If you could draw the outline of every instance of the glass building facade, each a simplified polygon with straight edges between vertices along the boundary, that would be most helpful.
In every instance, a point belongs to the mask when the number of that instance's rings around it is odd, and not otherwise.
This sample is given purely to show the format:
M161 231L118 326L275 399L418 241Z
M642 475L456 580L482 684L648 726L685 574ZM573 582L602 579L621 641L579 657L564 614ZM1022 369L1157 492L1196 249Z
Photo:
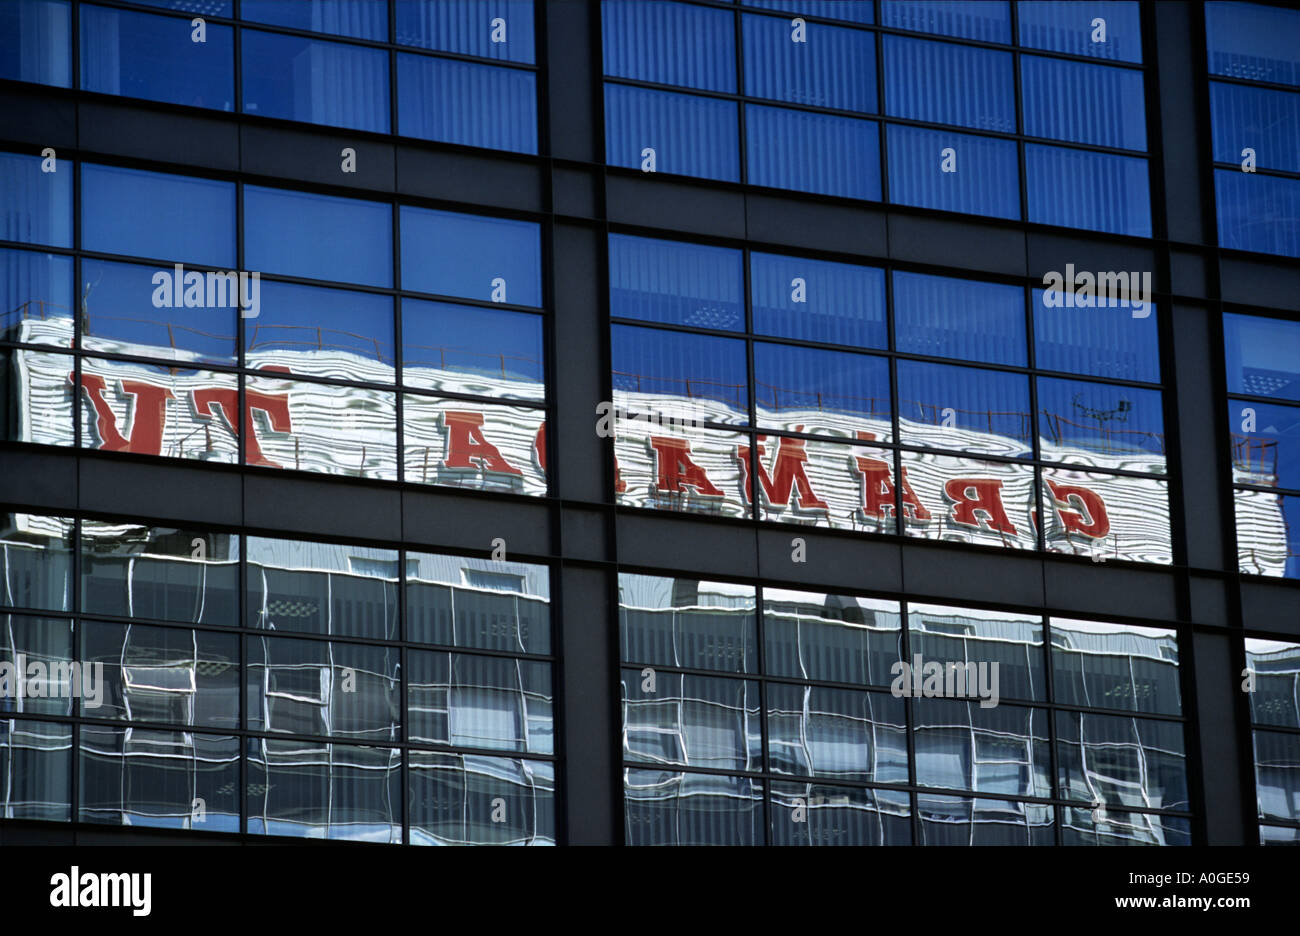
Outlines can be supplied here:
M1300 14L1287 3L969 0L9 0L0 19L0 843L319 841L381 844L1080 845L1300 844L1300 111Z

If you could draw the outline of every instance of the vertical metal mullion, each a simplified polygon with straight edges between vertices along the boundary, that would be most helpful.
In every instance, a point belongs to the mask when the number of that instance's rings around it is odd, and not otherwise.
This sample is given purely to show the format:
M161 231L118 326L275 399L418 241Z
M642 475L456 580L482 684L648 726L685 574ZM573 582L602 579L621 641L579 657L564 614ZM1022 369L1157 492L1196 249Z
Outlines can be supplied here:
M763 844L772 845L772 827L775 815L772 800L772 783L769 762L768 701L767 667L765 649L765 616L763 600L764 589L758 585L755 589L756 641L757 673L759 686L761 748L759 770L763 788L761 800L763 824Z
M404 360L402 317L403 302L401 293L402 285L400 217L401 206L395 199L390 204L391 215L393 280L395 290L392 300L394 339L393 363L394 369L395 416L396 422L394 438L397 458L397 480L399 484L405 481L404 380L403 372Z
M391 47L387 50L389 82L389 126L388 133L395 136L398 132L398 97L396 55L396 4L390 0L386 3L388 16L388 41Z
M1013 67L1013 89L1015 100L1015 106L1019 185L1020 209L1020 221L1029 222L1028 210L1026 164L1026 149L1024 125L1022 78L1021 73L1021 54L1019 40L1018 17L1018 3L1010 3L1011 52Z
M1032 284L1022 287L1022 300L1025 319L1030 411L1029 430L1031 434L1031 450L1034 474L1032 516L1036 517L1035 548L1041 554L1046 554L1045 535L1049 507L1054 512L1054 498L1050 498L1046 485L1042 460L1037 389L1033 288ZM1040 565L1046 575L1045 566L1040 558Z
M876 59L877 113L879 170L881 182L881 203L889 203L888 163L887 152L887 126L886 121L884 51L884 36L876 29L871 29ZM881 3L877 0L873 19L878 26L881 21Z
M739 179L742 184L748 184L748 151L746 113L744 59L743 36L743 22L741 13L738 8L733 14L733 29L736 52L736 83L739 142Z
M247 695L248 678L248 656L247 643L250 638L246 632L250 625L247 620L248 604L247 537L240 533L230 534L239 545L237 622L240 630L238 641L239 663L239 687L237 705L238 712L239 778L236 807L239 818L239 833L246 836L248 832L248 729Z
M233 70L234 101L233 106L234 114L239 115L243 113L242 70L242 41L243 29L241 25L236 25L232 27L233 37ZM242 12L240 8L242 0L233 0L232 15L237 22L241 20ZM239 132L242 136L242 127Z
M890 386L892 451L890 460L893 464L893 487L895 514L894 518L895 534L901 537L906 535L905 517L903 511L903 467L901 443L901 402L899 398L897 363L896 323L894 309L893 277L894 273L892 266L887 266L884 271L885 281L885 308L887 327L888 362Z
M911 689L915 675L909 671L911 659L910 632L910 603L906 597L899 601L900 615L900 645L902 658L909 668L904 670L908 677L908 685L904 687L905 693L903 698L909 793L911 812L912 845L922 845L922 830L919 813L919 792L917 780L915 744L915 721L914 701L911 697Z
M244 317L242 303L236 302L238 311L236 324L237 342L237 412L231 415L232 427L237 441L237 464L241 470L246 466L246 454L247 444L245 428L251 426L251 418L246 418L247 397L246 388L249 372L245 353L246 339L246 321ZM246 267L244 227L245 223L244 201L245 189L243 180L239 179L235 184L236 269L243 271Z
M1057 713L1052 671L1053 661L1051 639L1050 615L1045 613L1042 618L1043 632L1043 658L1046 699L1048 703L1047 709L1050 771L1048 794L1053 801L1054 835L1054 844L1060 846L1063 842L1063 827L1065 819L1064 793L1060 790L1056 724Z
M748 436L750 448L748 479L750 510L750 518L755 524L756 537L761 516L759 505L759 486L755 480L759 470L756 370L755 366L752 300L752 279L751 275L752 251L746 247L741 250L742 257L743 301L747 376L747 410L749 423Z
M80 730L83 713L79 694L74 692L71 707L72 722L70 726L71 755L70 760L70 808L69 819L74 825L80 821ZM79 662L81 655L80 580L81 563L80 554L82 521L79 516L74 519L73 526L71 566L71 607L73 612L72 657Z
M397 603L398 617L399 693L400 707L399 758L402 828L402 844L411 844L411 813L410 778L411 760L409 714L409 663L408 632L406 616L407 594L407 551L403 542L398 548L398 588Z

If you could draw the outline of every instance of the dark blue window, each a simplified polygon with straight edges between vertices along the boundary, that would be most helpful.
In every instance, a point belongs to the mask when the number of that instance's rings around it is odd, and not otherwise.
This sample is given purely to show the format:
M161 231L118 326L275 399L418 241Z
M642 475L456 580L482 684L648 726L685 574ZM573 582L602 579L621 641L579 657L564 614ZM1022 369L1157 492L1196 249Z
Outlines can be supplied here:
M396 43L429 49L524 63L534 63L534 43L533 0L396 0Z
M1032 425L1028 381L1024 375L965 367L900 360L897 364L900 419L904 421L901 441L912 444L933 445L957 450L986 452L1012 456L1030 456L1032 448ZM988 441L953 432L936 435L934 427L945 427L985 435ZM907 421L929 427L924 433L908 430Z
M881 196L879 161L878 125L874 121L751 104L746 106L748 182L755 185L878 201Z
M1268 479L1281 488L1300 490L1300 407L1267 404L1229 399L1229 426L1233 439L1233 461L1238 473L1234 480L1259 484Z
M1300 172L1300 94L1234 84L1210 82L1210 91L1214 160L1242 164L1244 148L1254 149L1256 164L1259 168Z
M70 8L65 0L11 0L0 5L0 78L69 88L71 81Z
M1295 39L1300 33L1300 10L1242 2L1206 2L1205 7L1210 73L1251 80L1300 86L1300 47Z
M1215 179L1219 242L1222 247L1295 257L1300 257L1300 179L1280 178L1221 169L1215 171Z
M132 0L138 4L185 12L193 12L195 5L195 0ZM232 0L204 0L202 13L206 16L229 18L233 17Z
M244 189L244 224L245 264L248 270L386 287L392 286L392 231L391 208L388 204L248 185Z
M205 42L192 42L193 29L189 19L83 5L80 10L81 56L81 86L88 91L229 111L234 108L233 28L207 23Z
M1044 459L1073 461L1113 468L1162 471L1164 462L1162 396L1159 391L1133 387L1040 377L1037 382L1040 439Z
M399 53L397 57L398 87L398 134L442 142L527 153L537 153L536 75L528 71L435 58L418 54Z
M877 268L760 253L751 253L751 286L753 310L753 330L757 334L839 344L867 348L887 347L888 335L885 314L885 272Z
M890 202L934 209L1013 219L1020 218L1019 174L1016 142L949 131L890 125L887 130ZM955 171L944 172L945 165L955 166Z
M1009 4L1004 0L882 0L882 25L901 29L974 39L988 42L1009 43L1011 35Z
M888 421L891 415L888 359L867 355L756 342L754 346L754 375L755 399L760 426L816 433L822 427L810 425L796 426L787 415L792 410L804 415L809 411Z
M1015 286L896 271L893 275L896 347L900 352L1022 366L1026 364L1025 308L1023 289Z
M287 3L282 0L242 0L240 7L241 19L301 30L325 33L370 40L387 41L388 35L387 3L383 0L312 0Z
M0 237L6 240L65 247L72 247L72 172L76 170L72 161L58 160L54 172L42 172L42 157L0 152Z
M743 17L745 93L751 96L822 107L870 113L877 112L875 38L871 32L818 24L806 24L803 42L792 42L790 21L769 16L747 15Z
M394 370L394 325L393 300L386 296L262 280L260 286L260 315L245 321L245 355L247 367L260 370L270 365L288 366L294 374L370 382L392 382Z
M744 6L772 10L789 14L793 16L809 16L867 24L874 23L873 4L872 0L739 0Z
M654 150L655 171L730 181L739 181L739 140L737 106L734 102L678 93L607 84L605 88L605 111L608 165L640 169L649 157L647 150Z
M184 306L185 274L177 286L174 269L86 259L81 262L81 344L86 350L132 354L203 363L232 364L236 362L235 326L238 307L238 289L232 294L221 281L228 306L207 305L206 278L202 272L189 270L184 273L202 283L204 303L191 307Z
M534 306L541 306L540 228L533 222L478 216L404 206L400 210L403 289L462 298Z
M381 50L333 42L245 29L242 35L242 82L244 111L250 114L384 133L389 132L388 54Z
M132 169L86 164L82 165L82 247L92 251L200 263L231 270L235 263L235 187L232 183Z
M1139 3L1116 0L1020 0L1018 7L1020 44L1026 47L1140 64L1142 58ZM1104 20L1104 24L1093 25L1097 18Z
M1143 74L1137 70L1033 56L1021 56L1025 131L1026 135L1141 151L1147 149Z
M664 0L604 0L601 9L605 75L704 90L734 92L736 87L735 28L731 12Z
M655 322L740 331L744 329L744 282L742 253L738 250L615 234L609 236L610 312L611 316L641 319Z
M0 340L71 346L73 305L72 295L73 262L71 257L24 250L0 249Z
M406 298L402 300L403 344L403 384L412 387L505 398L543 400L545 396L543 320L540 315L501 309L461 306Z
M728 422L748 422L748 387L745 344L743 340L707 336L614 324L611 328L613 384L615 392L658 395L705 404L721 404L730 414L716 417Z
M985 130L1015 133L1015 107L1011 53L896 36L884 36L886 112L890 115Z
M1026 143L1025 151L1029 220L1040 223L1142 237L1151 237L1151 216L1149 199L1148 166L1146 159Z
M1225 349L1229 392L1233 393L1300 401L1300 322L1228 313L1224 315Z
M1159 364L1157 320L1152 307L1151 314L1135 317L1133 308L1085 308L1047 307L1044 302L1044 290L1033 290L1036 365L1041 369L1082 374L1106 378L1158 382Z

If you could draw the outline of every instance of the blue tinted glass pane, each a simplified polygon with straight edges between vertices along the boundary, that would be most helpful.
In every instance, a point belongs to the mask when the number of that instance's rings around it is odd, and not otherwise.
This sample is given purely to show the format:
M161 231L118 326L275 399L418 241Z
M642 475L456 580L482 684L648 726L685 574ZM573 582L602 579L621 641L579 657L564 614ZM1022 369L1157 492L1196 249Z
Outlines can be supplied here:
M874 22L873 0L739 0L745 6L779 11L801 16L812 16L843 21L869 24Z
M1237 2L1206 2L1205 8L1210 73L1258 81L1280 83L1300 86L1300 47L1295 40L1300 33L1300 10Z
M45 84L69 88L71 79L70 21L69 4L63 0L13 0L0 5L0 78Z
M1140 64L1142 58L1139 7L1137 2L1119 2L1115 0L1020 0L1018 7L1020 44L1027 47ZM1097 18L1104 20L1104 24L1093 25Z
M888 360L867 355L756 342L754 346L755 401L760 426L815 432L822 427L792 425L792 418L800 416L817 418L835 414L888 422L891 414Z
M991 42L1010 43L1010 5L1004 0L882 0L882 25L915 31L968 38Z
M752 96L829 108L875 113L877 109L875 50L874 34L865 31L815 24L806 24L803 42L792 42L790 22L775 17L748 15L743 17L745 80L745 92Z
M403 206L401 210L403 289L480 300L535 306L541 306L540 226L533 222L477 216Z
M174 269L82 259L81 334L83 349L218 364L233 364L236 360L235 330L239 291L227 289L228 280L214 280L212 303L207 302L206 278L200 271L185 271L178 288ZM202 284L203 303L187 307L184 301L185 288L197 289ZM222 294L218 297L215 283L222 284Z
M601 10L605 75L699 89L732 92L736 91L735 20L730 12L663 0L604 0Z
M233 14L232 7L232 0L204 0L196 4L195 0L133 0L136 4L187 12L192 12L206 16L231 18Z
M245 265L251 270L320 279L388 287L392 285L392 233L391 208L387 204L248 185L244 190Z
M245 321L245 364L252 369L286 368L295 374L379 383L392 383L394 370L394 327L393 300L386 296L261 280L258 315Z
M388 54L382 50L245 29L242 34L242 72L243 108L246 113L374 132L389 132Z
M208 23L205 42L194 43L189 19L116 10L83 5L80 12L81 50L81 84L84 90L228 111L234 108L233 49L233 28Z
M1300 322L1236 314L1224 314L1225 350L1229 392L1300 401Z
M896 350L917 354L1023 366L1027 357L1023 290L1016 286L895 271L893 275Z
M1238 170L1216 170L1215 175L1219 242L1222 247L1295 257L1300 257L1300 180L1244 173Z
M1023 375L964 367L899 360L898 365L898 402L903 442L969 451L981 451L1013 456L1031 454L1032 442L1028 379Z
M744 293L742 252L738 250L615 234L610 234L609 240L610 312L611 316L634 318L664 323L739 331L744 329Z
M70 347L72 342L72 287L73 271L72 258L24 250L0 249L0 340L59 345Z
M739 142L737 109L734 102L611 84L605 86L605 110L608 165L640 169L649 157L646 148L654 151L655 171L730 181L739 180Z
M1075 462L1119 469L1162 472L1164 468L1164 446L1162 396L1159 391L1123 386L1039 377L1037 384L1040 440L1043 459Z
M1278 494L1273 492L1237 490L1235 494L1239 568L1243 573L1300 579L1300 496ZM1280 795L1275 794L1273 810L1278 814L1288 808Z
M1151 237L1151 216L1149 198L1148 165L1145 159L1026 143L1025 151L1029 220L1033 222L1144 237Z
M1300 94L1211 81L1210 89L1214 160L1241 164L1244 148L1255 150L1256 165L1260 168L1300 172Z
M1229 400L1229 425L1232 441L1234 481L1300 490L1300 407L1264 404L1251 401Z
M283 0L241 0L240 17L245 20L298 29L372 40L387 41L388 35L387 5L385 0L311 0L288 3Z
M1159 378L1159 363L1157 318L1154 314L1136 315L1144 309L1126 308L1048 307L1044 300L1044 289L1033 289L1036 366L1042 369L1083 374L1108 378L1157 382Z
M760 334L868 348L885 348L888 340L885 313L885 272L877 268L753 252L751 256L751 282L754 332Z
M405 45L523 63L534 63L533 0L396 0L396 43Z
M878 125L872 121L780 108L746 105L748 182L755 185L878 201L881 197L879 163Z
M152 258L189 261L230 269L235 265L235 188L233 183L115 167L82 164L82 246L88 250Z
M397 57L398 83L398 134L442 142L527 153L537 153L536 75L527 71L400 53Z
M1031 56L1021 56L1025 131L1027 135L1141 151L1146 149L1145 108L1142 73L1137 70Z
M0 239L67 247L72 247L72 219L71 174L74 169L72 162L62 161L61 167L56 163L54 172L42 172L42 157L0 152Z
M1017 149L1015 142L946 131L892 125L887 128L890 199L892 203L995 217L1019 219L1020 215L1019 174ZM955 167L955 171L943 171L947 167ZM951 147L953 154L944 153Z
M895 36L884 36L886 111L889 115L1007 133L1015 132L1015 105L1011 53Z
M725 422L748 422L748 386L745 344L743 340L722 338L614 324L611 328L613 385L616 394L632 394L643 400L648 395L697 403L706 408L710 418Z
M470 307L405 298L402 302L403 340L403 381L406 386L498 397L544 400L545 394L543 320L540 315L501 309Z

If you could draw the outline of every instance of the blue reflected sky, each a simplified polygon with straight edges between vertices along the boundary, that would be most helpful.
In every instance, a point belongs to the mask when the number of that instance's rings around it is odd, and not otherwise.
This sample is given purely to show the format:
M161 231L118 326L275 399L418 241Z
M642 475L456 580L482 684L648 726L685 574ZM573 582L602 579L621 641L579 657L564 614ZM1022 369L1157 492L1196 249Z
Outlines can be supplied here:
M402 289L486 301L501 301L518 305L541 306L540 227L534 222L471 215L402 205L400 210L402 275Z
M865 348L886 348L888 339L885 311L885 288L884 271L878 268L753 252L750 257L754 328L756 334L832 343Z
M407 385L454 390L455 386L438 379L451 372L468 378L484 377L526 385L499 389L491 395L543 399L545 394L544 374L543 318L539 315L502 309L465 306L406 298L402 300L403 380Z
M385 296L262 280L260 315L245 322L245 349L250 367L272 361L290 366L294 373L366 381L391 381L394 362L394 332L393 299Z
M1239 481L1261 484L1274 483L1284 488L1300 490L1300 407L1268 404L1229 399L1229 430L1231 435L1233 464ZM1254 425L1251 431L1245 430L1247 425Z
M1132 308L1048 308L1044 302L1044 289L1033 289L1033 299L1036 364L1038 368L1107 378L1154 382L1160 380L1157 316L1153 305L1149 316L1134 318Z
M1300 401L1300 323L1279 319L1228 313L1224 315L1225 351L1229 392Z

